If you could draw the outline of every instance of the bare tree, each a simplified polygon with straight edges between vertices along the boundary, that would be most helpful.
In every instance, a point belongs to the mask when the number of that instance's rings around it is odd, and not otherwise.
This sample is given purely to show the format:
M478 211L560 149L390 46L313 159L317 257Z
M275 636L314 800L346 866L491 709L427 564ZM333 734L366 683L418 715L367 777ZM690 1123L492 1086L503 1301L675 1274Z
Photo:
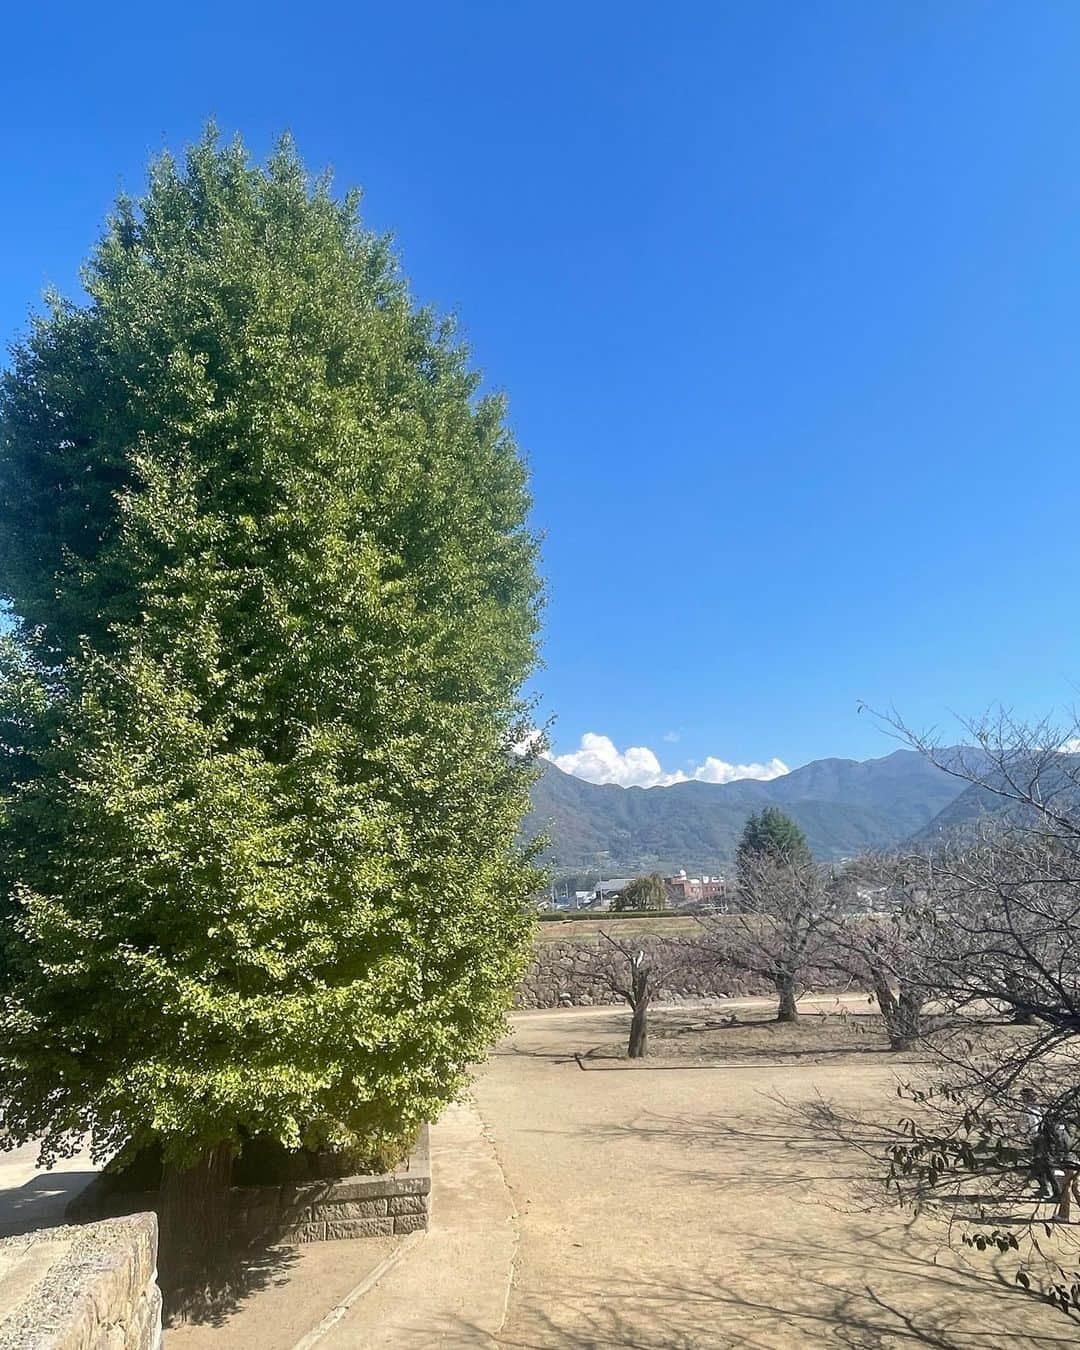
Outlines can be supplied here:
M964 1220L964 1242L982 1249L1020 1252L1025 1243L1016 1208L1026 1206L1028 1245L1017 1263L1017 1279L1073 1314L1080 1314L1080 1272L1076 1253L1038 1245L1048 1218L1068 1218L1070 1165L1080 1143L1080 761L1080 727L1026 726L1003 714L967 726L973 746L965 750L945 749L893 722L910 744L970 785L961 799L956 830L933 841L925 856L906 860L925 899L914 945L923 994L932 982L934 1002L955 1029L936 1043L926 1078L902 1089L911 1107L900 1138L888 1150L886 1183L904 1201L921 1207L947 1197L950 1213ZM1054 1216L1041 1212L1033 1188L1049 1170L1057 1176Z
M761 852L740 859L740 884L726 915L701 920L706 936L704 940L720 962L773 983L778 999L777 1021L789 1023L797 1021L796 999L829 962L834 919L843 909L843 888L834 872L806 857L785 857Z
M925 858L866 854L845 869L843 876L846 912L832 916L831 957L857 987L871 990L882 1016L891 1050L910 1050L924 1034L924 1010L937 988L936 962L931 957L933 944L928 939L936 924L925 887Z
M956 1010L983 1017L988 1007L1008 1014L1017 1023L1044 1027L1055 1050L1080 1032L1080 948L1076 942L1080 917L1080 754L1080 723L1057 731L1045 722L1031 728L1002 714L966 726L976 745L974 750L946 750L901 728L913 746L942 768L972 785L967 795L972 810L922 858L907 859L908 874L928 898L934 921L928 930L926 957L933 961L940 984L940 997Z
M601 929L600 937L609 945L598 956L604 976L612 992L626 1001L632 1011L627 1055L631 1058L642 1058L648 1054L648 1014L650 1006L686 962L686 944L661 939L645 946L615 938Z

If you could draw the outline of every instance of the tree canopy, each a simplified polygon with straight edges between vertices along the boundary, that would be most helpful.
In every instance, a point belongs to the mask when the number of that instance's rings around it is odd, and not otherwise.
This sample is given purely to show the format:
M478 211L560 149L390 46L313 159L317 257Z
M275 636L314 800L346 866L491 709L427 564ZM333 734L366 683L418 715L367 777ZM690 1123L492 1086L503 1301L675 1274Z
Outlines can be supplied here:
M747 819L737 850L737 861L740 866L749 858L771 858L776 861L798 864L809 860L810 854L805 835L797 823L777 807L767 806L759 813L751 814Z
M0 1061L9 1142L42 1135L46 1157L64 1148L68 1132L91 1131L99 1153L156 1142L177 1166L264 1133L292 1146L345 1136L392 1149L441 1108L497 1033L528 944L524 903L537 880L514 834L527 802L531 766L508 752L523 732L522 682L534 663L540 597L525 468L506 425L502 399L485 395L450 322L414 305L388 242L362 227L356 194L336 200L326 179L313 184L287 140L262 168L211 132L179 162L158 158L143 200L121 199L83 274L88 304L54 299L16 351L0 390L0 587L18 620L0 671L0 879L12 917L4 934Z

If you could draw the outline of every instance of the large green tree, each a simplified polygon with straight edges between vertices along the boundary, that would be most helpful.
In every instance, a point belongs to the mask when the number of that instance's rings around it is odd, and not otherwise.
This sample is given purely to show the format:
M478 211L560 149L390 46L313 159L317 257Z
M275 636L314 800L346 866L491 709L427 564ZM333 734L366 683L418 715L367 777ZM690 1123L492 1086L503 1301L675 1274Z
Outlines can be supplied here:
M747 863L768 859L782 863L801 864L809 861L811 855L805 835L796 822L777 807L767 806L759 813L752 813L747 819L737 848L736 861L740 872L745 872Z
M356 195L336 201L326 180L312 184L288 142L262 168L210 132L181 162L159 158L142 201L121 200L82 277L88 304L53 301L15 353L0 390L0 587L18 621L0 679L0 879L9 920L4 929L0 1061L7 1143L41 1136L46 1159L88 1130L101 1154L155 1144L164 1150L166 1197L205 1197L194 1210L208 1230L217 1225L231 1158L256 1134L296 1146L339 1138L393 1151L460 1089L467 1068L496 1036L528 943L525 903L537 880L514 836L528 797L530 766L511 753L526 713L519 690L534 661L540 599L525 473L497 398L485 396L449 323L414 305L387 242L361 227Z

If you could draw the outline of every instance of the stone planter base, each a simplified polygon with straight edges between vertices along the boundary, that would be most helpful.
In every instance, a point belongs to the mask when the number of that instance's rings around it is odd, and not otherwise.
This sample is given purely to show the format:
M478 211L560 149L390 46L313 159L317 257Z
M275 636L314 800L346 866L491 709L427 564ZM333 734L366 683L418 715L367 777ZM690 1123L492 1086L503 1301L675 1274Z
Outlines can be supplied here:
M230 1230L235 1236L252 1241L298 1243L406 1234L427 1228L431 1184L429 1130L425 1124L409 1157L393 1172L372 1176L355 1176L284 1185L233 1187L230 1199ZM104 1173L68 1206L67 1216L74 1221L86 1221L157 1208L157 1192L120 1192L111 1177Z

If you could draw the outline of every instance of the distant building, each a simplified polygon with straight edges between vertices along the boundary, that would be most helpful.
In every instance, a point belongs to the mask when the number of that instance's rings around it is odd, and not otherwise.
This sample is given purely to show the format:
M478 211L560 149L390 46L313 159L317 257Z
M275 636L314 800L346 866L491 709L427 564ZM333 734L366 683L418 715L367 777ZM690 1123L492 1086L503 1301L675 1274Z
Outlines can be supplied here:
M665 878L665 884L672 904L682 906L705 905L713 905L721 903L727 898L727 883L723 877L703 875L699 877L688 877L684 868L677 875Z
M636 878L630 877L628 878L613 878L606 881L601 881L594 892L594 907L601 909L610 909L614 901L632 882Z

